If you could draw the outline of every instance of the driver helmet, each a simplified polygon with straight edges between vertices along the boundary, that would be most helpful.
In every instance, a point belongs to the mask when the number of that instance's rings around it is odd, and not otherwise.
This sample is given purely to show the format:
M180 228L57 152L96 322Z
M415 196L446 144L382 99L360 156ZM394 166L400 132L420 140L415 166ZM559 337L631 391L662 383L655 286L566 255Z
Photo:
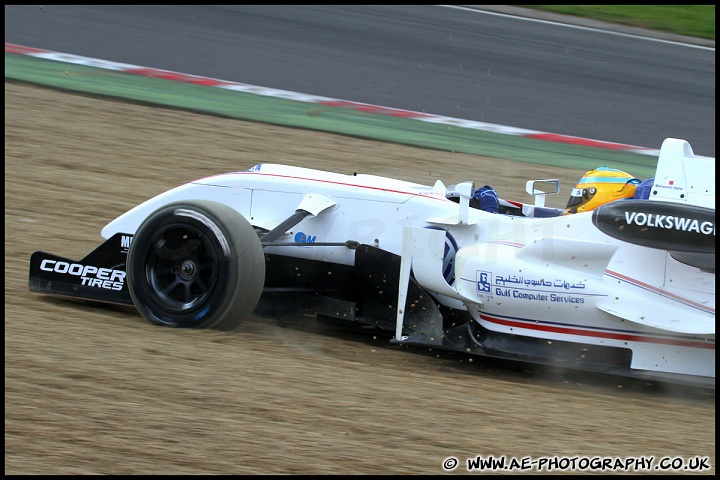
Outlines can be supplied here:
M623 198L632 198L638 185L642 181L623 171L603 166L587 172L579 181L572 190L564 214L570 214L590 211L606 203Z

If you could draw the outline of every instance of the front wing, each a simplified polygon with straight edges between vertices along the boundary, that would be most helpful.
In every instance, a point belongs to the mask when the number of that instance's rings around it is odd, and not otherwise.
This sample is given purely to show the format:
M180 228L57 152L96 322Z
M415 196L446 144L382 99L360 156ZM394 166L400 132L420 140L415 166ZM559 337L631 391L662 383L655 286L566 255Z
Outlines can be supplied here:
M126 259L132 235L118 233L103 243L81 260L76 261L41 251L33 252L30 262L29 287L32 292L73 297L96 301L127 305L133 305L126 281Z

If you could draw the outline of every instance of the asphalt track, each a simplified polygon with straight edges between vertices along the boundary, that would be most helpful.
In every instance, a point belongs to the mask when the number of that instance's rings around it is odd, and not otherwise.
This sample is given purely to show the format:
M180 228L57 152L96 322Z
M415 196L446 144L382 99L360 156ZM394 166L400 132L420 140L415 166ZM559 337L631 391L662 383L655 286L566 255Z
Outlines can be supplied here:
M597 29L526 20L516 16L437 6L220 6L216 7L88 6L55 7L5 6L5 42L130 64L387 107L657 149L665 137L672 136L688 139L698 155L714 156L714 48Z

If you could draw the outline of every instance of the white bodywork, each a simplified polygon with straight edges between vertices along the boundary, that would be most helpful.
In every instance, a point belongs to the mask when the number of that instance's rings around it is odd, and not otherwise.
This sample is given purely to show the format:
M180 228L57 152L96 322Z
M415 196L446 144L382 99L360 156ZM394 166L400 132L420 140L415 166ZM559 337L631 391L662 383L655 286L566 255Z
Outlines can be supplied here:
M592 212L546 218L536 218L489 213L467 207L473 184L459 184L460 203L448 199L442 182L429 186L369 175L346 175L282 165L260 164L248 170L205 178L170 190L134 208L107 225L101 233L106 239L119 232L134 233L143 219L161 206L177 200L202 199L218 201L237 209L257 229L270 230L301 209L310 214L279 239L308 245L292 249L292 256L353 266L355 251L343 246L313 247L313 243L357 241L402 256L399 306L403 304L411 271L418 283L444 305L467 310L478 323L488 330L555 341L562 340L584 344L629 348L633 352L631 369L715 377L715 274L677 261L667 251L627 243L600 232L591 221ZM655 186L658 196L650 198L714 209L714 159L696 159L685 140L667 139L661 150ZM446 237L449 233L458 246L454 259L455 279L449 284L443 273L443 262L447 260ZM401 340L404 311L398 308L396 338ZM286 255L288 250L269 245L265 252ZM714 221L708 235L715 236Z

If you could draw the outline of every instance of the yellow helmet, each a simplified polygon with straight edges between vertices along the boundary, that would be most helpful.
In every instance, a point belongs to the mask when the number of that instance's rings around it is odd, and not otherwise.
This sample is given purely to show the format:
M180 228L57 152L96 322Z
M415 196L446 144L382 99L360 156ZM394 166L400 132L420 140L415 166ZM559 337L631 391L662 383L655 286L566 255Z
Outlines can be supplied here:
M600 167L586 173L579 181L573 189L564 213L569 214L590 211L606 203L619 199L633 197L636 187L641 181L625 172L607 167Z

